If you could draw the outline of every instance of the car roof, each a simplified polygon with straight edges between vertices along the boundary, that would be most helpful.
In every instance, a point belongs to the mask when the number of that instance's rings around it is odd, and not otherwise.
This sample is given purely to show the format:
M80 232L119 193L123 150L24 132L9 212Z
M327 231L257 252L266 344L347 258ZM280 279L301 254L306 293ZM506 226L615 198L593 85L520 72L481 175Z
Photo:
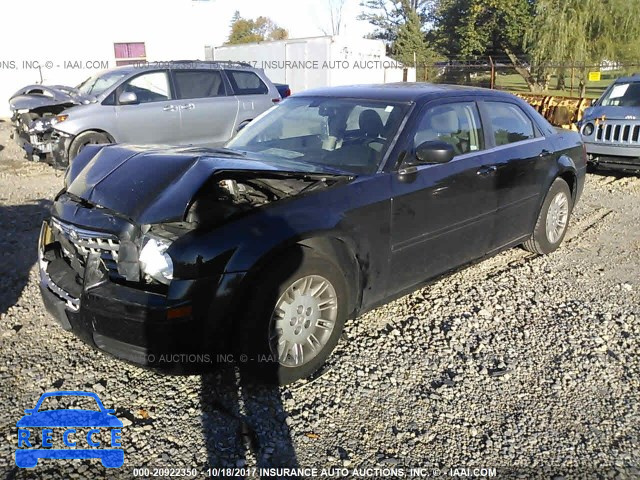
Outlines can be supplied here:
M516 98L507 92L483 88L444 84L435 84L420 82L398 82L396 83L342 86L329 87L307 90L292 96L295 97L318 96L345 98L357 98L404 102L414 102L420 100L446 96L455 96L480 94L504 98Z
M640 82L640 73L636 73L631 76L627 77L621 77L617 79L616 79L614 83L629 83Z
M133 65L126 65L112 68L106 71L112 72L119 71L128 74L140 72L141 69L164 69L168 68L179 69L226 69L230 68L237 69L246 69L255 70L250 64L245 62L223 61L180 60L174 61L163 61L151 62L141 61Z

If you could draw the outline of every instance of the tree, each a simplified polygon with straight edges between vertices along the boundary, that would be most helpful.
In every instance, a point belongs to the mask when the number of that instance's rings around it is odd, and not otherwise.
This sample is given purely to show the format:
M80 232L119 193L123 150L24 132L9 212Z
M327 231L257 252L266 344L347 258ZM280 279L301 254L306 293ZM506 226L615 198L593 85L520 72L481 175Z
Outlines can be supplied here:
M486 57L492 55L506 56L516 70L525 80L531 90L541 90L541 82L519 58L524 52L524 36L530 23L533 10L532 0L438 0L432 19L434 29L432 35L439 50L448 56L459 56L467 58L478 56Z
M261 16L254 20L241 17L240 12L236 11L232 17L231 30L227 44L235 44L250 43L274 40L282 40L288 38L288 33L286 29L280 27L267 17Z
M640 2L623 0L537 0L534 18L525 36L525 45L536 64L567 65L599 65L604 61L621 62L635 60L640 49ZM581 96L584 96L586 69L581 67Z
M330 29L321 28L321 31L326 35L339 35L342 25L342 13L344 6L346 0L327 0L327 7L329 15Z
M416 11L412 10L408 12L407 21L399 27L395 41L393 42L392 51L393 57L405 65L411 65L416 67L419 65L426 65L428 60L432 57L430 50L425 40L425 36L421 29L421 24L420 19Z
M440 52L448 56L466 57L495 55L507 57L515 69L524 79L532 91L545 90L551 72L558 72L558 83L562 86L567 65L577 62L583 65L598 65L605 60L614 61L634 60L640 47L640 2L624 0L438 0L430 21L434 27L430 35ZM586 70L582 69L582 85L586 84ZM522 61L523 53L529 57L527 63Z
M424 24L434 0L363 0L361 5L365 10L357 17L361 20L365 20L372 24L375 28L374 32L370 35L370 38L383 39L389 46L395 41L401 27L409 22L409 18L413 12L417 14L420 25Z

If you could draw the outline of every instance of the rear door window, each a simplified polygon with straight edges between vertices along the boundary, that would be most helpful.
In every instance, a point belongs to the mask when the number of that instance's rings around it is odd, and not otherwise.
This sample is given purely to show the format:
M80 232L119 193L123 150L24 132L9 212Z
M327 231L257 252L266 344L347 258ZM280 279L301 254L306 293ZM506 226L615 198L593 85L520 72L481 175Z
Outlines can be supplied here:
M494 137L495 145L499 146L521 141L535 138L535 132L533 124L530 119L521 108L514 104L503 102L489 101L485 101L489 118L492 128Z
M183 71L181 70L173 72L178 98L183 99L205 98L222 96L226 95L225 89L221 73L213 70L203 70Z
M256 73L249 71L227 70L226 71L230 82L236 95L245 95L264 94L268 93L268 88Z

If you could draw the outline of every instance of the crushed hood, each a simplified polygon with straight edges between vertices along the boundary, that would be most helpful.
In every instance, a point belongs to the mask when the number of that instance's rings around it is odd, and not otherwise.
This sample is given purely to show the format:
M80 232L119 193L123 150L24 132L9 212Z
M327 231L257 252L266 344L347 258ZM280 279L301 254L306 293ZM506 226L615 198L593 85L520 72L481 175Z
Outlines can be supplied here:
M593 107L586 108L582 121L592 120L598 118L600 118L604 115L606 119L617 120L622 120L627 119L632 120L634 119L629 117L635 117L635 119L640 120L640 107L605 106L597 106Z
M29 110L51 106L69 106L89 103L95 100L95 97L80 94L77 89L70 87L58 85L54 86L46 86L45 85L29 85L21 89L9 98L9 102L11 110Z
M280 160L267 162L258 158L249 158L231 150L224 149L178 148L120 145L104 146L86 146L72 163L66 178L67 192L92 204L121 214L140 224L150 224L183 220L192 199L205 182L216 172L237 171L302 176L308 175L345 176L350 174L340 170L297 161Z

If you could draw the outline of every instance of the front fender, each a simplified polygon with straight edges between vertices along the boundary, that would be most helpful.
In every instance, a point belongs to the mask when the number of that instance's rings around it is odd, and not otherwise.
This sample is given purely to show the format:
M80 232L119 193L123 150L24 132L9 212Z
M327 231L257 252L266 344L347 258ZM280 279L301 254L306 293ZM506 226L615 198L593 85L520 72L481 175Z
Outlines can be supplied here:
M338 227L340 220L317 208L307 210L303 213L297 209L271 208L267 207L257 209L243 217L214 229L202 231L194 230L176 241L170 252L174 261L174 275L178 278L195 278L223 273L246 272L251 270L265 258L278 252L302 240L318 236L332 235L338 237L346 236Z

